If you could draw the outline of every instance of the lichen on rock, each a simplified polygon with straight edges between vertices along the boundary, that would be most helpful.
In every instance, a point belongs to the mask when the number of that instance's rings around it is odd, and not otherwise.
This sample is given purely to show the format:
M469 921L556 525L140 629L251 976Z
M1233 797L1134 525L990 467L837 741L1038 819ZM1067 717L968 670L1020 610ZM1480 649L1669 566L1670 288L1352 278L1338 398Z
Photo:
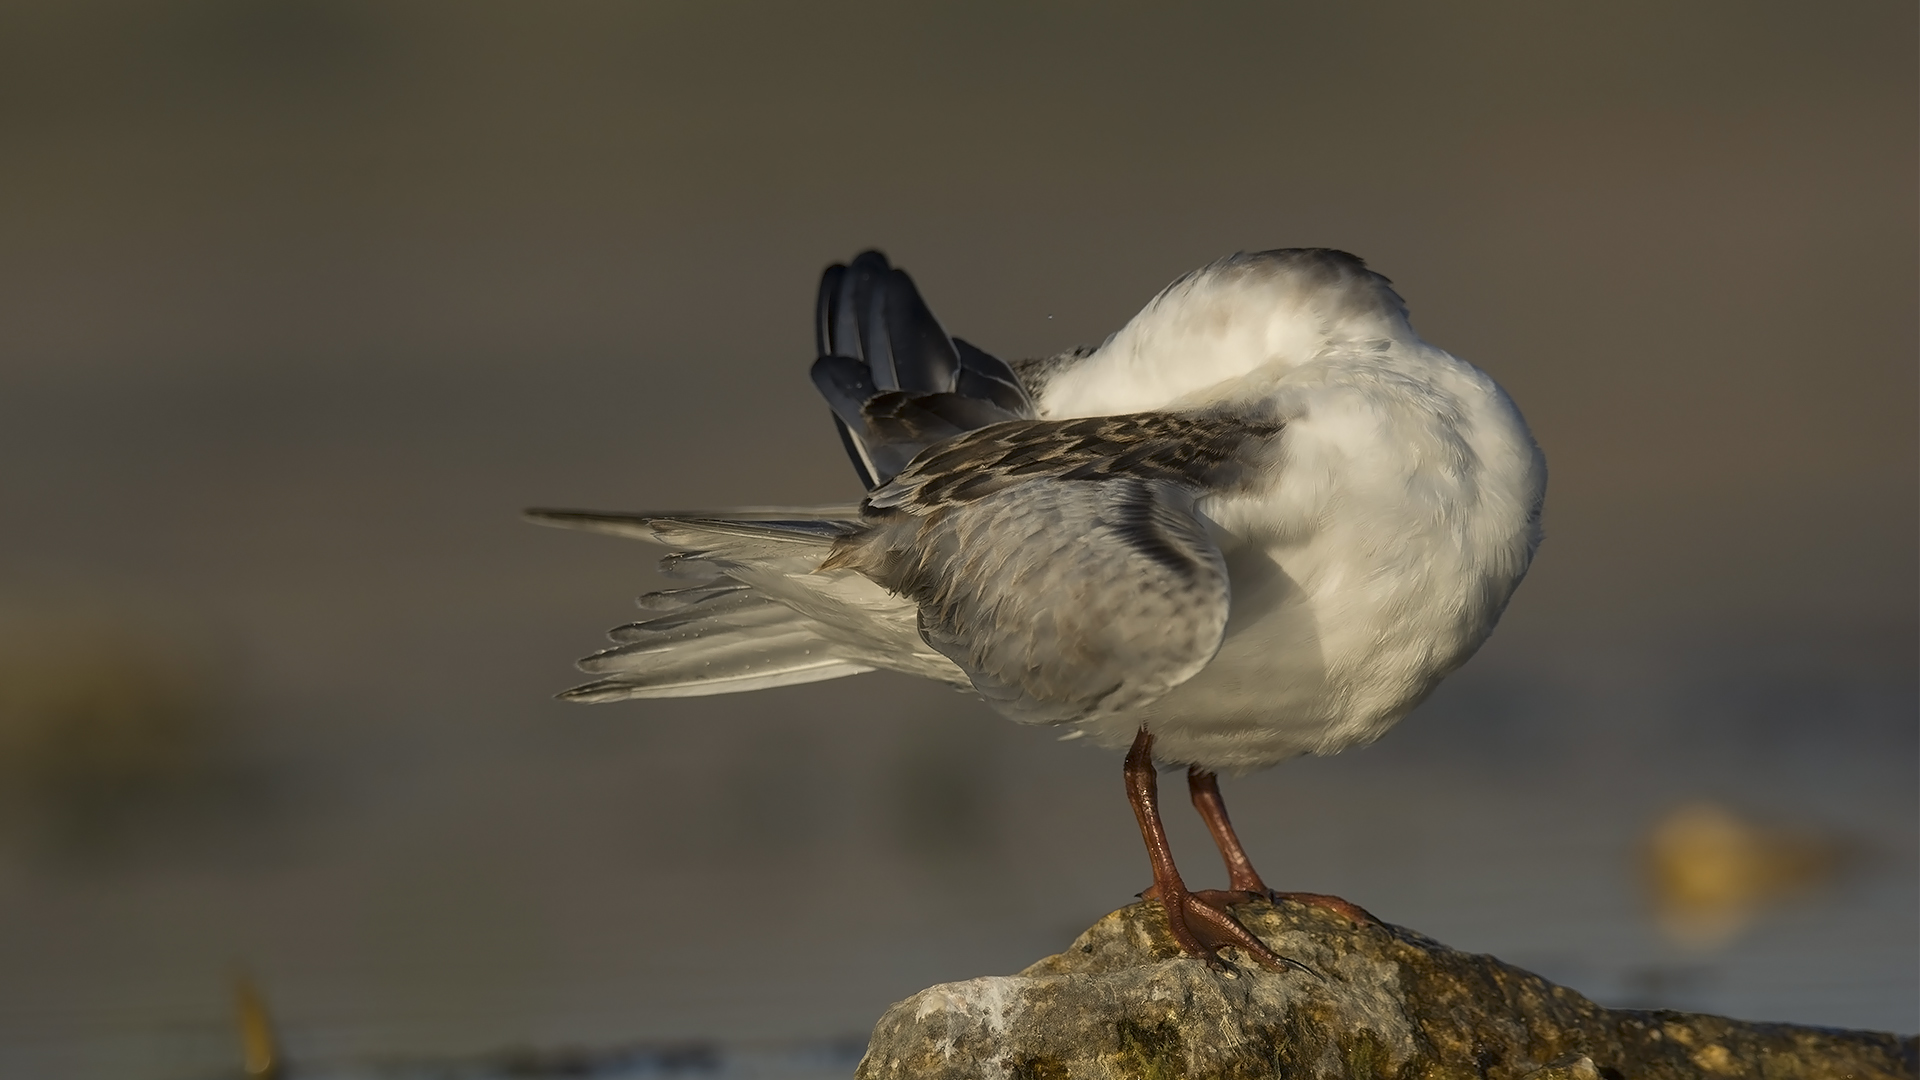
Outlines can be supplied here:
M999 1080L1266 1080L1272 1078L1399 1080L1709 1080L1747 1076L1778 1080L1913 1080L1920 1051L1911 1037L1776 1024L1752 1024L1705 1015L1603 1009L1572 991L1490 957L1458 952L1402 928L1351 920L1324 908L1288 901L1240 906L1238 917L1276 952L1312 967L1313 973L1261 969L1232 949L1223 971L1180 954L1156 902L1146 901L1107 915L1060 954L1043 959L1017 974L935 986L893 1006L878 1023L857 1080L992 1078Z

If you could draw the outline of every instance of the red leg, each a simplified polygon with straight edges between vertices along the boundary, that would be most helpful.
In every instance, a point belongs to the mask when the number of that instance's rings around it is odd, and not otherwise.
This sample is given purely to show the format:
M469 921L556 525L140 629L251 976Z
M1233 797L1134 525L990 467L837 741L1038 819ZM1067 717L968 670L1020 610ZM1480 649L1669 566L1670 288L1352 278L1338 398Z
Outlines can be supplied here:
M1204 821L1222 857L1229 875L1229 891L1267 896L1271 893L1251 863L1233 829L1221 796L1215 774L1196 768L1189 768L1188 779L1192 802Z
M1191 767L1188 775L1190 792L1194 806L1205 822L1220 852L1229 875L1229 888L1226 894L1202 893L1208 898L1230 902L1258 897L1274 900L1287 899L1330 910L1357 923L1378 923L1377 919L1365 910L1338 897L1311 893L1283 893L1270 890L1253 867L1230 822L1214 773Z
M1229 945L1245 949L1258 962L1274 971L1288 965L1311 971L1294 961L1277 956L1228 912L1224 905L1197 897L1186 888L1174 863L1158 808L1156 775L1151 757L1152 735L1143 726L1127 756L1124 772L1129 799L1139 823L1152 868L1154 885L1144 896L1160 901L1166 911L1169 929L1184 953L1203 959L1212 967L1222 966L1216 950Z

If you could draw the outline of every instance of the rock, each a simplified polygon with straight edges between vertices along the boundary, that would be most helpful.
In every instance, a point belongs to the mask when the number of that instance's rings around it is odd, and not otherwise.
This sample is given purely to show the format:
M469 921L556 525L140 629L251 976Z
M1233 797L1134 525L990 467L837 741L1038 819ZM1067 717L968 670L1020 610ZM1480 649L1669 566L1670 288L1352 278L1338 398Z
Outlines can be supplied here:
M1001 1078L1005 1080L1339 1078L1451 1080L1719 1080L1723 1078L1895 1080L1915 1077L1920 1043L1889 1034L1746 1022L1680 1012L1607 1010L1568 989L1487 956L1458 952L1405 929L1347 919L1327 909L1289 901L1237 907L1242 922L1283 956L1301 961L1318 973L1269 972L1228 949L1226 971L1180 955L1154 902L1136 904L1102 918L1068 949L1012 976L979 978L930 988L892 1007L881 1019L856 1073L858 1080Z

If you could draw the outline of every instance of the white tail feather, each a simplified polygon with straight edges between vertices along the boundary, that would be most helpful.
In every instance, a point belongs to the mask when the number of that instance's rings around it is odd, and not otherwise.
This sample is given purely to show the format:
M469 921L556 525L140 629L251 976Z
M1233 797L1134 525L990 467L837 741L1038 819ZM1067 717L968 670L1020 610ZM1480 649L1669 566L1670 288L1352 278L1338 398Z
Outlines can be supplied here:
M640 606L659 614L609 632L616 645L579 661L580 669L599 678L560 696L583 702L713 695L819 681L887 668L966 685L960 670L919 640L913 605L852 571L817 572L835 540L850 528L845 507L686 515L605 514L571 511L531 511L528 516L542 523L595 530L663 544L676 550L662 562L666 572L701 584L642 596Z

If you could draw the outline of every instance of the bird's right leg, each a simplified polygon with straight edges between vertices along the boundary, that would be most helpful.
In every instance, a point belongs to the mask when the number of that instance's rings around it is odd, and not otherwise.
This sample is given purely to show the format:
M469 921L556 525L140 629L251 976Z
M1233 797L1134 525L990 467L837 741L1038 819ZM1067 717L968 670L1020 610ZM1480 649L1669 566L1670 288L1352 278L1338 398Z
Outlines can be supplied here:
M1194 895L1185 885L1173 861L1157 803L1157 778L1152 759L1152 734L1142 726L1126 759L1124 773L1129 799L1141 829L1152 868L1154 884L1142 897L1159 900L1166 912L1169 930L1183 952L1204 960L1212 967L1222 966L1216 950L1227 945L1246 950L1259 963L1275 971L1291 965L1310 972L1304 965L1276 955L1229 913L1224 904Z

